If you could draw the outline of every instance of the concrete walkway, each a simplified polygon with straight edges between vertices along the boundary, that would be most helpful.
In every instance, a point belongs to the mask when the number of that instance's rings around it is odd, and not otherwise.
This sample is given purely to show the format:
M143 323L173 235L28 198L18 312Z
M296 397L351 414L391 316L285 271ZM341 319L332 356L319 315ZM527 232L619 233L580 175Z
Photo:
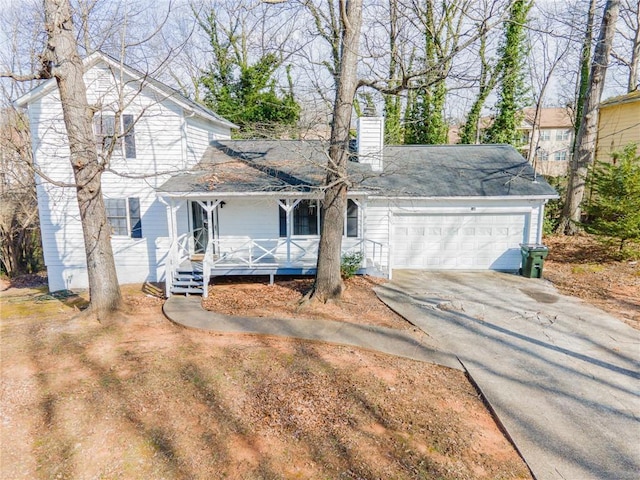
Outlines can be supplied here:
M600 310L572 297L561 296L548 282L492 272L471 273L395 271L393 282L376 288L379 297L397 312L429 334L433 347L456 355L480 390L538 480L640 479L640 332Z
M336 344L353 346L416 360L438 364L459 370L464 370L455 355L440 351L427 343L428 337L422 342L417 341L415 337L405 332L394 329L333 321L321 320L255 318L230 316L204 310L201 305L201 297L195 297L172 296L165 302L163 309L166 316L175 323L190 328L221 333L246 334L257 334L326 342Z

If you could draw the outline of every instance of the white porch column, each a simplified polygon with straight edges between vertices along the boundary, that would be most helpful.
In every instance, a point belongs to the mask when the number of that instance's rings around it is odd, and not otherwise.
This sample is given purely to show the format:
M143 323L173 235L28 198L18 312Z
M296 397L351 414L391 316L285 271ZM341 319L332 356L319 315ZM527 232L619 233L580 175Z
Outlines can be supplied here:
M179 260L178 256L177 211L179 206L172 197L167 200L163 197L159 197L160 200L166 207L168 232L170 241L169 249L166 255L165 262L165 294L167 298L171 295L171 291L174 271L178 265L177 264Z
M292 213L294 209L302 199L297 199L292 204L290 199L284 200L284 204L282 200L278 201L279 206L285 210L286 216L286 235L287 257L287 265L289 266L291 263L291 247L292 225L291 218L292 220Z

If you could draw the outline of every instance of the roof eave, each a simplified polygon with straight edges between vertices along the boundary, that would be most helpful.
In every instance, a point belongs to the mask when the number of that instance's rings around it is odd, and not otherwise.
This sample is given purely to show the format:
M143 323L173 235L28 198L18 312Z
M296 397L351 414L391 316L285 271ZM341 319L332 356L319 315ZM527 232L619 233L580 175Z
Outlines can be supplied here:
M169 95L153 84L158 81L149 76L146 80L140 77L138 73L126 65L120 64L110 57L99 52L94 52L83 60L83 66L85 72L92 68L102 60L113 68L122 69L131 77L143 83L164 98L172 101L188 112L212 122L233 129L238 129L239 126L227 120L197 110L173 95ZM51 78L34 88L17 99L13 103L18 107L23 108L53 90L56 84L55 78Z
M374 199L397 200L444 200L448 201L453 200L503 200L507 199L512 200L551 200L560 198L558 194L552 195L509 195L487 196L420 196L398 195L381 195L369 194L370 198Z

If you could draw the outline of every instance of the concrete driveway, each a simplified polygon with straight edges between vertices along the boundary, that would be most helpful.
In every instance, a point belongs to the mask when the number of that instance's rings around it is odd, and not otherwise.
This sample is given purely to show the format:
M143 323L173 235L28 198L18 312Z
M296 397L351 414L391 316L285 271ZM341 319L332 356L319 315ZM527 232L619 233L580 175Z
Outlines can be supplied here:
M429 335L437 348L456 354L490 404L499 421L516 446L538 480L551 479L640 479L640 333L612 316L573 297L562 296L546 281L493 272L450 272L394 271L394 280L376 290L382 300Z

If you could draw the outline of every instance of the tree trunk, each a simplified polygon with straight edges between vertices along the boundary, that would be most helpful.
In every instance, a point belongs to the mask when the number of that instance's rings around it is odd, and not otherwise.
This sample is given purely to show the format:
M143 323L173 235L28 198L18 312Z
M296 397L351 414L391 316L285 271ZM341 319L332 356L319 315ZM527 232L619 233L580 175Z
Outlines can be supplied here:
M580 72L578 78L578 83L576 91L576 104L575 113L573 150L575 151L577 142L578 134L583 116L583 112L585 100L589 84L589 73L591 57L591 50L593 35L593 29L595 20L596 4L596 0L591 0L588 12L586 29L581 52L580 67Z
M598 122L598 109L604 85L620 4L620 0L608 0L603 15L599 37L592 63L589 84L582 113L582 117L576 140L572 161L566 199L557 231L570 235L577 233L581 216L581 204L584 196L585 184L589 166L593 163L596 142Z
M636 14L635 33L632 48L632 55L630 63L630 70L627 90L629 94L638 88L638 72L640 61L640 0L636 3Z
M53 67L52 74L57 81L70 150L70 159L73 170L84 238L90 297L90 311L101 321L110 313L120 308L122 302L110 240L110 227L108 223L101 187L102 166L99 162L92 129L92 113L88 104L83 76L83 64L77 52L77 44L73 29L71 10L69 0L44 0L45 16L45 25L48 36L48 48Z
M341 56L330 141L328 171L326 181L327 185L322 205L323 221L319 246L316 279L312 297L324 302L340 298L344 287L341 276L341 247L347 199L347 164L349 156L349 132L354 98L357 86L357 65L362 15L362 0L340 0L342 33Z

